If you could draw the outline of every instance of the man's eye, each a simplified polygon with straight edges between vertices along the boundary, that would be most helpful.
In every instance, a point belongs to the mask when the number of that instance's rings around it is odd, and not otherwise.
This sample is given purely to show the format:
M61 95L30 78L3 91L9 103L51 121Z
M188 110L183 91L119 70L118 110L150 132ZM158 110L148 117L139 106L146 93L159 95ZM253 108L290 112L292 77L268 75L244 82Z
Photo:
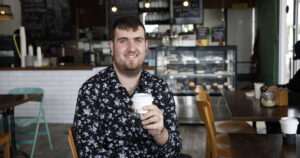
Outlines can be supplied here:
M120 43L126 43L127 40L126 39L122 39L121 38Z
M140 39L136 39L137 44L138 43L140 43L144 40Z

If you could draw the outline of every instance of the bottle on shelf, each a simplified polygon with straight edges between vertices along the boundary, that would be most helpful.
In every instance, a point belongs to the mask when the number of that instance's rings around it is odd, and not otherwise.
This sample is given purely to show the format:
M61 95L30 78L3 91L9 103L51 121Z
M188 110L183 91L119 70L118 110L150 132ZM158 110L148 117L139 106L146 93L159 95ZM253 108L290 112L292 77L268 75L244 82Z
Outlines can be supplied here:
M64 60L65 56L65 50L64 43L60 43L60 47L61 51L60 49L61 53L60 62L59 62L61 66L64 66L65 64L65 60L64 62L65 58Z

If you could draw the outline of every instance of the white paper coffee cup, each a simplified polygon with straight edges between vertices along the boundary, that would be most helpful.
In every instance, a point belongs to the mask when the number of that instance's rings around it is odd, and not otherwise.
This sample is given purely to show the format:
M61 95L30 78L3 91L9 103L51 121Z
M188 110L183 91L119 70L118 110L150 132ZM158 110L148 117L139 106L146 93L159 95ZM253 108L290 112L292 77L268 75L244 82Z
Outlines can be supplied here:
M280 122L282 133L287 134L296 134L298 125L299 123L297 119L292 117L282 117L279 122Z
M265 84L263 83L254 83L255 97L256 99L260 99L261 95L261 91L260 88Z
M133 97L132 99L135 112L139 114L144 114L148 112L148 111L143 109L143 107L147 105L151 105L153 101L153 98L151 94L145 93L136 93Z

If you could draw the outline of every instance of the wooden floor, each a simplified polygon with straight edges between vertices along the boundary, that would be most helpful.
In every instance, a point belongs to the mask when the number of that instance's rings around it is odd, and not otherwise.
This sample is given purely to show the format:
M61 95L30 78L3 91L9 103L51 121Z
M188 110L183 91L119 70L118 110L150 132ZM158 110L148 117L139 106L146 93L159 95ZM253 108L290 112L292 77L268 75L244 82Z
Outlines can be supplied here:
M49 127L53 143L54 149L53 151L50 150L48 141L46 136L38 136L37 144L34 155L35 158L72 158L71 150L70 150L67 138L67 127L71 125L68 124L49 124ZM180 129L183 142L183 146L182 153L188 154L195 158L204 158L205 152L205 144L206 138L205 127L202 125L180 125ZM31 150L31 145L19 145L19 149L29 154ZM41 128L44 129L43 125L41 125ZM35 128L32 125L31 129ZM24 156L17 156L18 158Z

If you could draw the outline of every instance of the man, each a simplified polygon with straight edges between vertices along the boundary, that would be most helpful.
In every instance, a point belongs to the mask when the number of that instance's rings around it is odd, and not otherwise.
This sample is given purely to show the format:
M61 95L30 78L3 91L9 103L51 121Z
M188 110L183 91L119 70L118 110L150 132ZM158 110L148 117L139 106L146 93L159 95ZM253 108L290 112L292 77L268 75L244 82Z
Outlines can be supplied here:
M269 92L270 91L283 90L288 90L293 92L300 93L300 68L293 77L294 78L290 79L288 83L283 85L275 85L268 87ZM267 133L271 134L274 133L281 133L281 130L279 122L266 122L266 127ZM300 59L300 41L297 41L295 45L294 46L294 51L296 55L294 58L294 60L296 60ZM296 133L300 133L300 124L298 127L298 132Z
M269 87L268 90L271 91L287 89L294 92L298 92L299 94L300 90L300 68L293 77L293 78L288 81L290 82L284 85L274 85ZM294 46L294 51L296 55L294 58L294 61L300 59L300 41L297 41Z
M113 64L89 79L83 84L79 91L74 121L74 126L75 136L77 141L78 153L80 157L95 157L99 158L106 157L168 157L178 157L181 149L182 144L180 134L178 128L178 124L173 96L166 82L159 78L142 69L143 62L147 54L148 42L145 38L145 28L136 16L126 16L118 19L113 26L112 40L110 41L111 51L113 58ZM151 94L154 98L153 105L149 105L143 108L149 111L139 118L135 117L134 111L132 109L132 96L136 93L145 92Z

